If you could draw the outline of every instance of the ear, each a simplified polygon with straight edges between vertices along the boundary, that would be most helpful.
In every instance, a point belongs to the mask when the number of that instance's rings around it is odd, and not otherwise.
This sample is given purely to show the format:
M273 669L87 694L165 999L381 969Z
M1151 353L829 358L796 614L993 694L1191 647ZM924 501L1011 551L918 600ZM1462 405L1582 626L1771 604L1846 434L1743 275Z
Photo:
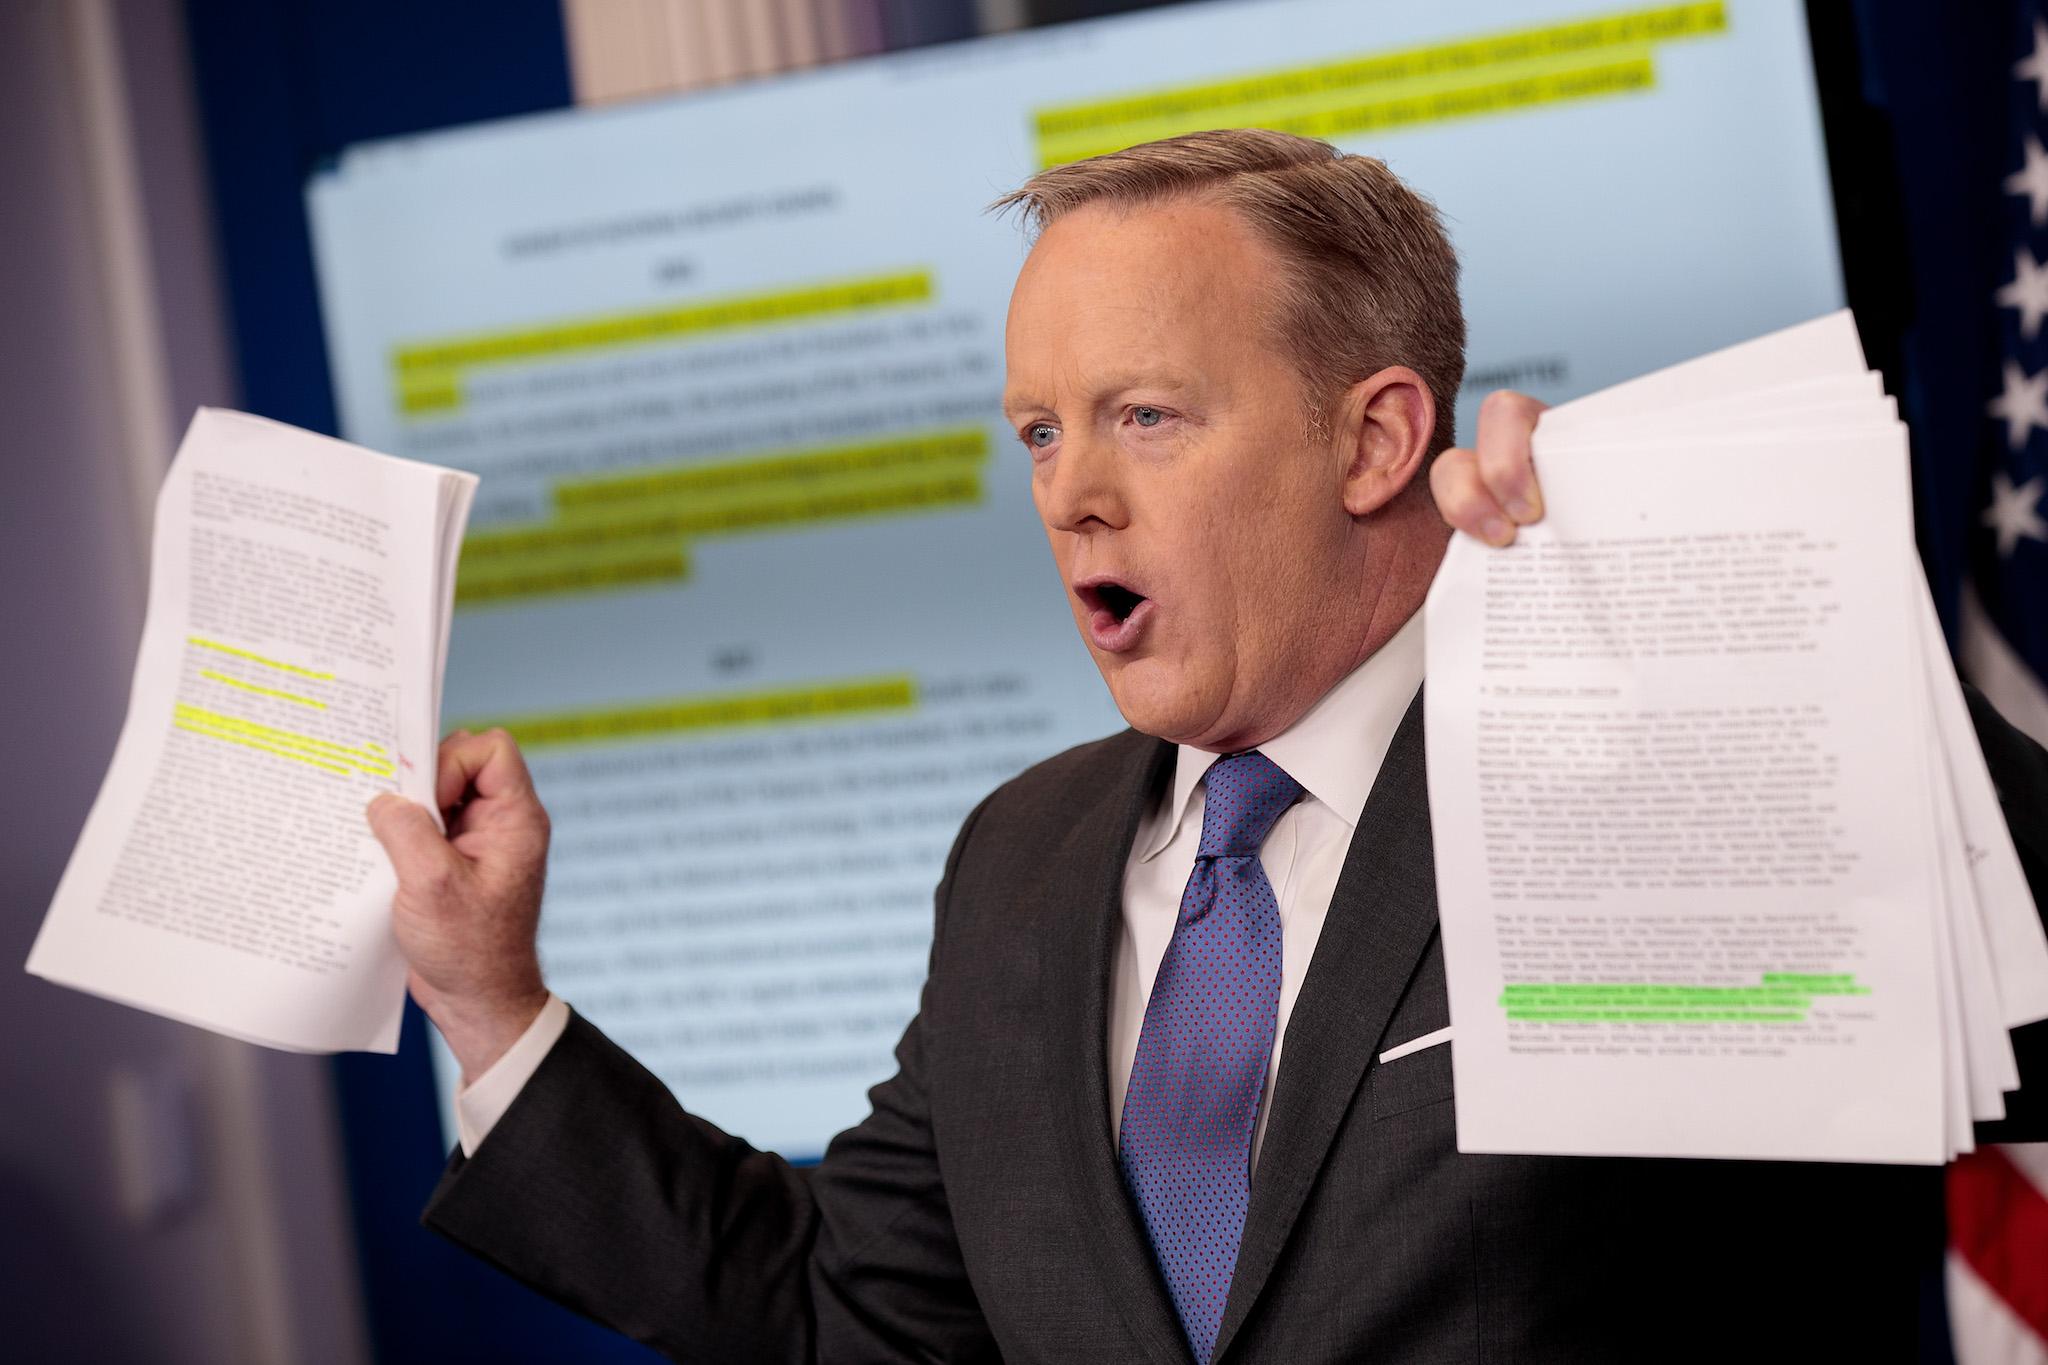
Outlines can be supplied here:
M1406 366L1391 366L1348 388L1338 405L1332 425L1334 453L1342 465L1342 500L1349 515L1361 517L1377 512L1411 485L1424 466L1434 430L1434 399L1425 381Z

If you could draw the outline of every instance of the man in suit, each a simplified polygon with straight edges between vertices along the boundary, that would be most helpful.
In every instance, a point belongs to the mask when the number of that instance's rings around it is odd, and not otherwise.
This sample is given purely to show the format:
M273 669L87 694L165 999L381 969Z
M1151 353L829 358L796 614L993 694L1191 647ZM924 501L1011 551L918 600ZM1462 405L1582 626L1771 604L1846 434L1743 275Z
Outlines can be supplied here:
M1040 231L1011 301L1005 405L1076 621L1132 729L1052 758L993 792L962 825L939 886L928 984L869 1117L802 1171L689 1115L658 1081L545 990L533 948L548 824L509 736L456 734L444 745L439 786L452 837L407 803L380 797L371 819L400 873L395 919L418 998L463 1065L462 1140L425 1222L560 1301L683 1360L1046 1362L1911 1359L1941 1241L1940 1173L1931 1169L1460 1155L1455 1144L1447 1012L1423 764L1419 607L1454 525L1499 544L1542 513L1527 446L1539 405L1511 394L1488 400L1473 449L1446 449L1463 362L1455 261L1432 209L1376 162L1277 134L1238 131L1181 138L1042 173L1011 199ZM2048 881L2048 757L1975 702L1979 732L2038 895Z

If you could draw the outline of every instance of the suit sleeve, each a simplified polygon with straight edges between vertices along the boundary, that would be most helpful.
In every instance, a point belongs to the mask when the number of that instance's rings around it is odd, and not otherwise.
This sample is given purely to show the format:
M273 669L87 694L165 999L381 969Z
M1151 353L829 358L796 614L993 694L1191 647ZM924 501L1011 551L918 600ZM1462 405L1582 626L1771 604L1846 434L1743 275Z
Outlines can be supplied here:
M2048 751L2003 719L1978 690L1965 683L1965 692L1977 736L2037 909L2048 923ZM2020 1091L2006 1095L2006 1120L1975 1126L1979 1143L2048 1141L2048 1020L2014 1030L2012 1037L2021 1076Z
M801 1170L684 1111L663 1084L582 1017L575 1018L473 1158L456 1152L422 1215L425 1225L558 1302L683 1362L983 1361L998 1358L962 1265L934 1145L927 1099L928 1045L919 1016L910 1023L896 1050L897 1074L870 1091L871 1115L833 1140L821 1164ZM957 837L936 897L934 966L956 868L981 812L976 810Z

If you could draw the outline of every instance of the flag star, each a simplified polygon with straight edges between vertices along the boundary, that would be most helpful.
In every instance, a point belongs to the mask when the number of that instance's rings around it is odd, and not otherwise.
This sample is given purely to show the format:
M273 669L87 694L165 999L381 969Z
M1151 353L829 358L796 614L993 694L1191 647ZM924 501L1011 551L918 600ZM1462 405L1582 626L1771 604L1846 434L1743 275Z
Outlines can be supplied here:
M2048 522L2044 522L2040 508L2044 487L2048 480L2039 475L2017 488L2005 471L1994 471L1992 503L1982 516L1982 524L1995 530L2000 558L2009 557L2022 537L2048 543Z
M1987 406L1990 415L2000 418L2006 423L2008 444L2015 449L2023 448L2031 430L2036 427L2048 429L2048 368L2035 375L2028 375L2018 363L2009 360L2004 364L2002 393Z
M1996 303L2019 310L2019 323L2022 340L2032 341L2039 331L2044 316L2048 316L2048 269L2035 260L2029 251L2023 247L2015 251L2014 279L1996 292Z
M2005 178L2003 185L2007 194L2025 194L2028 198L2031 224L2038 228L2048 223L2048 152L2034 135L2029 132L2024 141L2024 167Z
M2037 18L2034 22L2034 46L2032 52L2014 65L2013 73L2015 80L2032 80L2036 82L2040 110L2048 113L2048 25Z

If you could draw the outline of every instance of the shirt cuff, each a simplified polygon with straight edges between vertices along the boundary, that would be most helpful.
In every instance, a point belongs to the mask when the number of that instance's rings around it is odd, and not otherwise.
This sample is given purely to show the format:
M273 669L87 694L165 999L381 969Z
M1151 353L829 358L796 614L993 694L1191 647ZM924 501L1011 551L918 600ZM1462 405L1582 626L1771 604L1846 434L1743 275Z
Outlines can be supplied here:
M522 1090L566 1028L570 1016L568 1006L551 992L546 1004L519 1039L477 1079L460 1089L455 1099L458 1136L465 1157L471 1157Z

